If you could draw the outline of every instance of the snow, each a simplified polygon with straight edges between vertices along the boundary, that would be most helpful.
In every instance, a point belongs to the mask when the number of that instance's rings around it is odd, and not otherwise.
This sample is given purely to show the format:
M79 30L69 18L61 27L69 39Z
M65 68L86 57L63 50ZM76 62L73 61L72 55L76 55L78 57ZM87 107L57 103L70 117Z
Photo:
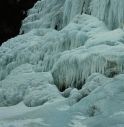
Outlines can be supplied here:
M47 102L59 97L60 94L59 93L55 85L51 85L53 84L53 79L51 74L47 72L40 72L36 73L32 70L32 66L29 64L26 64L22 65L13 70L10 74L6 79L1 81L1 86L0 97L1 103L0 101L0 106L6 106L18 104L19 102L24 101L24 103L28 106L36 106L41 105ZM48 92L51 91L53 92Z
M8 125L8 123L4 123L3 121L3 123L1 122L2 127L12 127L10 126L15 127L23 127L27 126L25 127L36 126L47 126L49 125L45 124L43 120L39 118L37 119L33 120L35 119L21 120L14 121L14 123L11 123L11 121Z
M30 108L26 107L23 102L20 103L14 106L9 106L9 108L7 107L1 107L0 110L0 119L5 119L6 117L6 119L10 117L16 116L30 111L38 109L38 107Z
M0 127L75 127L124 127L124 102L124 92L124 38L123 23L124 17L123 12L123 0L66 0L38 0L34 7L28 11L28 15L24 20L20 31L20 35L5 42L0 48Z

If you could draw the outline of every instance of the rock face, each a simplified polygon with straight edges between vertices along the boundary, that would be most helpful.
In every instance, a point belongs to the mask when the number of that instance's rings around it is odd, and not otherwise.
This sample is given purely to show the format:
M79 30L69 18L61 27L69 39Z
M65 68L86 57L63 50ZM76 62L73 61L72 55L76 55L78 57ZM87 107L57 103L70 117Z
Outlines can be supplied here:
M26 17L27 13L27 9L31 8L37 0L1 0L0 3L0 18L1 16L0 21L0 45L5 41L17 35L18 33L19 35L19 32L21 25L22 20Z
M124 33L123 29L124 11L124 0L46 0L39 0L34 6L33 8L28 11L28 16L23 21L20 32L24 34L11 39L4 43L3 43L0 49L0 114L5 114L0 117L0 127L8 127L12 126L17 127L124 127L124 98Z

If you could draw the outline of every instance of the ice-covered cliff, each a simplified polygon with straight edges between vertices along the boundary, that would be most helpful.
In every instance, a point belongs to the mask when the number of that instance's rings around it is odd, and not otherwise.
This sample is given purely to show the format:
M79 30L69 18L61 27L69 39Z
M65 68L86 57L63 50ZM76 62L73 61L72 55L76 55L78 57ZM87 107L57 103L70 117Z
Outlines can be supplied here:
M124 127L124 105L123 101L124 95L124 35L123 27L124 17L124 0L39 0L28 13L28 17L24 20L20 31L20 35L4 43L0 48L0 127L79 127Z

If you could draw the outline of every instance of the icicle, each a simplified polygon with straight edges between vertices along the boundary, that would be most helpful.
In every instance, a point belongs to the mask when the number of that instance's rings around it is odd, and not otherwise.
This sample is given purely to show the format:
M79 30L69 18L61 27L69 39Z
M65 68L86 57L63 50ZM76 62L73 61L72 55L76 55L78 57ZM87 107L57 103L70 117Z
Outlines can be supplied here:
M124 0L92 0L91 3L90 7L91 9L91 14L97 17L101 20L105 21L105 22L108 26L110 29L114 29L118 27L122 27L124 22Z

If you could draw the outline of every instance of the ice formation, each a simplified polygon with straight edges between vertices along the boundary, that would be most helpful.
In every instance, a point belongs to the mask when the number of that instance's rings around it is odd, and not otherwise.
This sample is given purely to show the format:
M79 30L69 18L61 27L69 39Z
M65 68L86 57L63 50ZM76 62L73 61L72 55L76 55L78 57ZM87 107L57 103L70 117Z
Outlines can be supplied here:
M0 127L42 127L87 127L124 127L124 122L123 120L124 116L123 112L124 108L123 100L124 96L123 92L124 90L124 46L124 32L122 28L124 19L123 8L124 3L123 0L55 0L39 0L34 6L33 8L28 11L28 15L24 20L20 31L20 35L5 42L0 48L0 113L11 114L13 115L0 115ZM20 108L21 112L16 110ZM2 109L6 110L4 113Z
M124 23L124 10L123 5L124 7L124 1L122 0L92 0L91 5L91 11L92 15L96 16L97 17L101 20L105 21L105 22L109 27L110 29L114 29L118 27L123 27Z

